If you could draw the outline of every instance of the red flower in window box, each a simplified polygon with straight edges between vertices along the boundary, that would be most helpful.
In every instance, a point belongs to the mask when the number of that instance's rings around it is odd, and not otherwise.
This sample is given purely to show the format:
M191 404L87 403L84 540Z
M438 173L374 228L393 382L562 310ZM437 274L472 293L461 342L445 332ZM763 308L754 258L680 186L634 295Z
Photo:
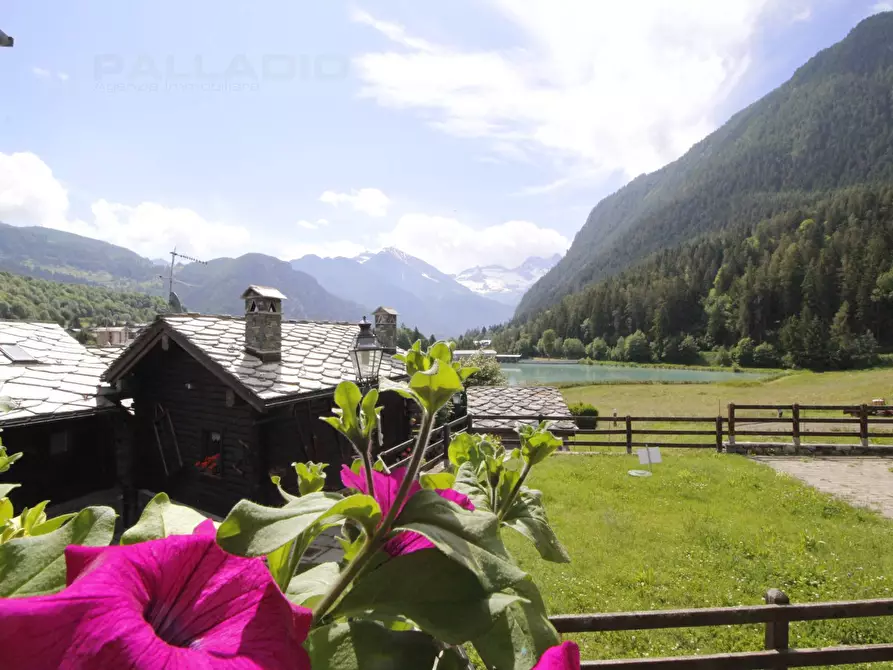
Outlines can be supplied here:
M206 474L216 475L220 475L220 454L218 453L207 457L195 463L195 467Z

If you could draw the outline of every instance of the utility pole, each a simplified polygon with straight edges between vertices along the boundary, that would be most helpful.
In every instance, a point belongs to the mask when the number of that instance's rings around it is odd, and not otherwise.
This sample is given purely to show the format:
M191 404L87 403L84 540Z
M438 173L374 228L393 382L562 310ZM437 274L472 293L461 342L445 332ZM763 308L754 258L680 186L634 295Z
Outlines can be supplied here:
M0 32L0 47L14 47L14 38L5 34L1 29Z

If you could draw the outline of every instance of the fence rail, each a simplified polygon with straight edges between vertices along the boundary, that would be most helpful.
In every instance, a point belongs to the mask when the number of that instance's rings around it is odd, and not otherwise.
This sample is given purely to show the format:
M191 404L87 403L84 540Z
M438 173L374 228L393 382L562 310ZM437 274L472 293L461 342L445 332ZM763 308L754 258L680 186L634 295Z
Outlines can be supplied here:
M889 661L893 660L893 644L861 645L814 649L790 649L789 644L789 626L791 622L849 618L893 616L893 599L797 604L790 604L788 597L779 589L770 589L764 597L767 605L755 606L632 612L604 614L561 615L550 617L559 633L626 631L753 624L765 624L765 650L759 651L684 657L583 661L582 668L612 667L627 670L637 668L691 670L784 668Z
M572 445L580 447L625 447L630 454L635 447L652 446L667 448L705 448L732 452L779 447L803 448L828 453L856 448L862 453L893 453L893 446L871 444L870 439L893 438L893 418L876 415L893 411L893 406L845 405L739 405L729 403L726 416L706 417L698 416L624 416L599 417L599 423L610 422L611 428L576 428ZM474 423L482 420L525 421L539 420L584 422L587 417L549 416L528 415L475 415L469 417L472 432L486 432L488 428L477 428ZM859 442L836 445L804 443L804 438L824 438L853 438ZM802 417L802 411L818 412L841 411L854 415L847 417ZM710 424L712 428L653 428L656 423ZM741 413L758 410L778 412L776 416L751 417ZM676 441L660 440L664 436L692 437L692 440ZM843 426L842 430L821 430L822 424ZM784 444L768 442L766 438L789 438ZM737 438L764 438L750 442L741 442ZM876 429L887 424L891 427L890 432ZM620 440L605 439L620 436ZM702 440L708 436L714 439Z

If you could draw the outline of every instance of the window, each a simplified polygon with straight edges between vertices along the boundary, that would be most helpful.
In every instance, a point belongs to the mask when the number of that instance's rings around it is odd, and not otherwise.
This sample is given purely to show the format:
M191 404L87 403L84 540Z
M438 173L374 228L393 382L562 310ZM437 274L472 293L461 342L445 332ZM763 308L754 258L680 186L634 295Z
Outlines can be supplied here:
M199 471L205 474L213 476L221 476L223 468L222 457L222 432L205 430L202 434L201 457L199 461L195 464Z
M39 361L20 346L12 344L8 344L4 345L0 345L0 352L12 362L20 364L25 363L38 363Z

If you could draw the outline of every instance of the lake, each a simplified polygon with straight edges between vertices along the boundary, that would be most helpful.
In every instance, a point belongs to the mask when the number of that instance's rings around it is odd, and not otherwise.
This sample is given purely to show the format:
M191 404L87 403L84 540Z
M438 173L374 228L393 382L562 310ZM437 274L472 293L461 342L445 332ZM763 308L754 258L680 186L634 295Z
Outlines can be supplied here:
M547 363L526 362L522 363L505 363L501 364L510 385L526 385L578 382L588 382L595 383L613 381L645 382L649 381L672 382L719 382L736 380L743 381L747 380L752 381L760 379L763 375L752 373L737 373L730 371L701 370L696 368L678 369L647 367L592 365L584 365L572 363Z

